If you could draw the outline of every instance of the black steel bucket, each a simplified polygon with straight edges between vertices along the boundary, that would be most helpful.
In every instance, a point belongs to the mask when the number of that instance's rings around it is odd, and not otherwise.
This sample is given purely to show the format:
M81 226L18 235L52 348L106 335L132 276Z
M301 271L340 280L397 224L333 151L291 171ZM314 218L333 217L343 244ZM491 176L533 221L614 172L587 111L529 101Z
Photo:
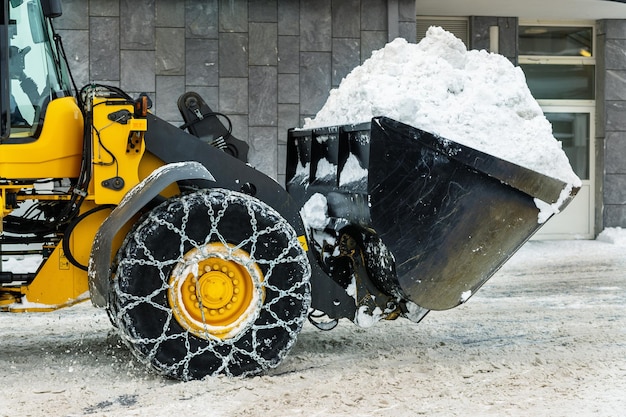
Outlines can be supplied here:
M287 186L290 193L303 203L315 192L327 195L329 214L335 223L347 223L373 230L391 252L395 260L395 282L389 283L388 275L380 285L383 291L396 293L426 309L441 310L452 308L466 301L543 225L537 222L539 211L533 198L554 204L568 184L468 147L385 117L376 117L367 125L350 125L310 130L290 131L288 145ZM354 184L341 184L342 170L353 149L362 168L367 169L367 180ZM316 177L316 167L323 158L337 166L336 172L321 179ZM579 189L574 189L560 208L564 208Z

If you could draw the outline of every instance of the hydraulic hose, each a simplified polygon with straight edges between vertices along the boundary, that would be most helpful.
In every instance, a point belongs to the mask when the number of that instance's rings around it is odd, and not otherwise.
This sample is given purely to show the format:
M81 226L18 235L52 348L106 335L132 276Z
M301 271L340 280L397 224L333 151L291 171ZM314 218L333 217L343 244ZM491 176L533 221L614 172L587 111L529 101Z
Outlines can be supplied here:
M62 241L62 247L65 255L69 262L76 267L87 272L88 266L82 264L73 256L69 242L72 233L75 227L83 220L90 215L102 210L107 209L112 209L116 206L112 205L102 205L91 209L73 219L69 224L64 233Z

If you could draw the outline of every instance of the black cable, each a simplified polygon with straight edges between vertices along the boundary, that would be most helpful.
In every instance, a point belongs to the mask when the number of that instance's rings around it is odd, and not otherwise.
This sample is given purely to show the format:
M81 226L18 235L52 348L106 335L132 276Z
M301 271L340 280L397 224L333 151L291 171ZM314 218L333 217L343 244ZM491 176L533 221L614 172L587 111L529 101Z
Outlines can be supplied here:
M26 234L31 234L39 236L46 235L54 232L54 226L45 220L31 219L12 215L8 215L3 220L4 231L10 233L23 235Z
M81 110L84 119L83 148L81 161L81 165L76 183L70 190L72 196L65 210L59 218L59 224L72 220L77 214L87 194L88 187L91 180L92 151L91 130L96 128L93 125L93 115L82 106ZM88 88L100 87L116 93L122 98L126 99L132 102L132 98L122 90L116 87L102 84L90 84L82 87L78 95L79 102L84 103L82 96ZM113 154L103 146L104 149L114 158ZM116 159L113 163L117 162Z
M30 218L28 217L36 211L34 210L39 210L40 212L40 207L41 203L39 202L37 202L33 204L20 216L24 218Z
M89 130L92 123L88 123L92 118L86 114L85 103L82 97L84 91L89 85L85 86L79 90L72 72L69 70L70 66L61 36L55 32L51 18L49 22L53 34L53 38L59 54L59 60L55 59L55 63L61 74L63 70L60 59L64 61L73 88L76 93L76 99L84 120L83 147L80 171L75 184L71 187L70 191L72 195L70 200L58 219L57 226L74 218L79 211L81 205L87 192L87 188L91 179L91 135Z
M92 84L85 87L100 87L115 93L122 98L128 100L129 104L134 104L135 100L133 98L120 88L115 86L102 84Z
M78 95L78 91L77 85L73 76L72 71L69 71L69 62L64 47L61 36L55 32L52 22L52 18L49 21L51 29L53 33L53 38L58 51L65 64L68 69L68 73L73 87L76 93L79 106L82 110L82 101ZM57 64L57 69L58 67L61 73L62 70L61 63L55 59L55 63Z
M111 156L112 160L111 162L101 162L97 163L97 165L104 166L109 166L116 165L116 176L118 176L119 172L119 164L117 159L115 155L103 144L101 139L100 132L94 125L93 129L96 133L97 138L98 136L98 142L101 148L107 153Z
M70 222L67 228L65 229L62 241L62 247L65 255L69 262L78 268L82 270L87 271L88 267L81 264L76 260L71 252L71 248L69 244L69 240L74 229L80 222L90 215L99 211L106 209L112 209L116 206L112 205L102 205L91 209L84 213L80 215Z
M202 118L197 118L178 127L183 130L198 123L203 120L207 117L214 116L219 116L224 118L227 122L227 135L224 137L227 138L231 136L233 127L232 122L226 114L218 112L208 112L210 113L201 114Z
M92 124L92 114L84 113L83 151L82 152L81 165L76 183L70 190L71 196L69 203L59 217L58 225L71 220L77 215L86 195L89 183L91 179L91 136L90 131Z

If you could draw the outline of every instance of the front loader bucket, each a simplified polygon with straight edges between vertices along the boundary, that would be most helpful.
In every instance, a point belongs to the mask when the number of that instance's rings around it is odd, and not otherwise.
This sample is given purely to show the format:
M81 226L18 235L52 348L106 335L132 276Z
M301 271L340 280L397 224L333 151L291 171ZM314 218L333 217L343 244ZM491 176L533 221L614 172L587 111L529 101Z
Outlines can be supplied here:
M315 192L328 195L329 214L373 231L392 254L395 261L395 274L391 283L388 273L377 286L387 293L395 293L425 309L442 310L454 307L466 301L540 228L535 198L551 204L557 202L567 185L563 182L385 117L373 118L368 129L361 125L356 133L354 126L335 127L308 131L291 131L288 152L288 190L304 201ZM327 161L338 166L335 175L327 175L322 185L313 168L324 158L314 154L318 133L327 134L330 129L331 135L323 140L325 151L334 153ZM361 185L345 187L339 179L348 176L343 170L353 148L359 153L356 157L368 176ZM564 208L576 192L575 188L560 208Z

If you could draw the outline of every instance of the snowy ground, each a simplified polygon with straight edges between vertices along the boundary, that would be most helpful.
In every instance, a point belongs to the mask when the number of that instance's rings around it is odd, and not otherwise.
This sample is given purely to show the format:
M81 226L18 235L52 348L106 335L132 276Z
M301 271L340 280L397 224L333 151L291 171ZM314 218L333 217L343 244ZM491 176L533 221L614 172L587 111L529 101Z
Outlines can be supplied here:
M626 416L626 232L619 229L605 236L605 241L531 241L466 304L450 311L432 312L418 325L403 320L381 323L370 329L361 329L346 321L330 332L321 332L307 324L289 358L270 375L248 379L214 378L186 383L167 380L145 371L120 342L104 313L86 304L48 314L0 314L0 416L274 416L516 416Z

